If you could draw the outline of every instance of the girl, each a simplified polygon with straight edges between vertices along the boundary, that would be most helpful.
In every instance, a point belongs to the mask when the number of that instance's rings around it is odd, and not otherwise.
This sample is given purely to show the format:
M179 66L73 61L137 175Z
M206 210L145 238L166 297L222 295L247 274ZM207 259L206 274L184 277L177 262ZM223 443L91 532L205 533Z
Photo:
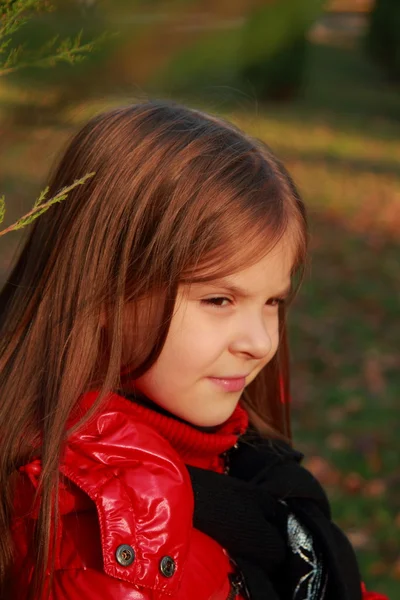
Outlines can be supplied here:
M354 554L345 536L331 523L328 500L316 481L300 464L302 455L291 448L288 395L289 388L285 314L306 260L307 236L305 208L288 173L267 148L220 119L167 102L150 102L114 110L93 118L72 140L51 180L50 195L91 171L95 176L38 219L0 298L1 432L0 574L1 598L14 599L192 600L259 599L323 600L379 599L362 590Z

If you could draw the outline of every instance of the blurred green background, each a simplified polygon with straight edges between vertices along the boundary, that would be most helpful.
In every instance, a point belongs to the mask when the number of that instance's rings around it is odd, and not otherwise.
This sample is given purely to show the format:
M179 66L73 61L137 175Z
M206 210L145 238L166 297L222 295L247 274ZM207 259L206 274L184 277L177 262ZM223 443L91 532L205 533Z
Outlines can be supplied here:
M0 78L0 193L6 193L6 226L29 209L46 182L46 174L72 132L91 115L110 106L138 101L150 96L173 98L227 117L252 134L267 141L287 165L298 184L309 209L312 236L311 264L304 287L291 311L292 385L295 444L307 455L307 465L327 487L336 520L346 530L358 554L366 586L389 595L391 600L400 599L400 323L400 2L396 0L331 0L141 0L55 0L55 12L38 14L16 34L14 41L35 50L56 33L64 36L83 31L83 40L89 40L105 31L117 33L77 66L61 65L48 69L30 68ZM0 282L4 281L23 235L12 233L0 239Z

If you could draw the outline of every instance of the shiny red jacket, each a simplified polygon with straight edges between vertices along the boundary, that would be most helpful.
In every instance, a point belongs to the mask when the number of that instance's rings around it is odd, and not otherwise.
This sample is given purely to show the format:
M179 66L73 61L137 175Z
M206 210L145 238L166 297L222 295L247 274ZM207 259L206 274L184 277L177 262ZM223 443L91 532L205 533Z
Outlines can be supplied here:
M68 439L60 466L61 480L59 491L60 513L54 560L55 571L50 596L51 600L183 600L241 600L247 597L240 575L224 549L214 540L192 526L194 502L190 478L184 463L220 471L224 468L223 451L231 447L247 425L247 414L239 404L232 416L216 435L204 433L112 394L101 411ZM41 467L40 461L36 460L21 468L16 495L16 509L12 527L16 553L11 599L25 600L31 582L34 560L29 549L36 512L32 505ZM91 405L97 394L87 394L84 409ZM380 600L380 596L365 592L363 600Z

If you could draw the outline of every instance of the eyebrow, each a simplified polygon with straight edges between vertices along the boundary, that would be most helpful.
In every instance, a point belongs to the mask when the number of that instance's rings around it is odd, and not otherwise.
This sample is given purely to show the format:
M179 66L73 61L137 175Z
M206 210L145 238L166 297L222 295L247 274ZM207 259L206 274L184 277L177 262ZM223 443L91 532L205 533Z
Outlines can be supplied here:
M253 297L247 290L239 286L226 279L217 279L212 281L204 282L200 283L200 285L207 286L224 288L227 291L238 297L247 298ZM278 296L285 297L289 295L293 286L290 282L285 288L274 293L273 296Z

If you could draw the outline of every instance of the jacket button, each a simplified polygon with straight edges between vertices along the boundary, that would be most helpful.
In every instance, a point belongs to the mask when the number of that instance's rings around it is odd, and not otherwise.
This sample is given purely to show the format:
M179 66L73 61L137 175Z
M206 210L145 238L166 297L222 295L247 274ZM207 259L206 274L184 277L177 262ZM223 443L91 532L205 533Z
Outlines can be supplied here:
M116 550L115 556L117 561L120 565L125 567L130 565L134 562L135 558L135 551L131 546L126 544L121 544Z
M160 564L160 570L162 574L166 577L171 577L174 573L176 569L176 565L174 559L168 556L166 556L161 559Z

